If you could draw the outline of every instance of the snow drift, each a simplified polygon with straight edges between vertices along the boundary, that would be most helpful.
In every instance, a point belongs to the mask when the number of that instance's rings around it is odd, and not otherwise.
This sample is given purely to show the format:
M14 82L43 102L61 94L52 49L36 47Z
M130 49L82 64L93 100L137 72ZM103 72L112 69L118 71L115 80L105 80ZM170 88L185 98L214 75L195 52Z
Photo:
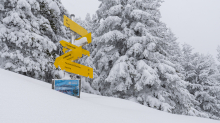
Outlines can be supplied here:
M175 115L149 108L145 106L129 101L110 97L106 97L82 93L80 99L52 90L50 84L11 72L1 69L0 70L0 123L58 123L64 122L68 123L72 122L79 123L141 123L183 123L215 123L220 122L214 120L189 116Z

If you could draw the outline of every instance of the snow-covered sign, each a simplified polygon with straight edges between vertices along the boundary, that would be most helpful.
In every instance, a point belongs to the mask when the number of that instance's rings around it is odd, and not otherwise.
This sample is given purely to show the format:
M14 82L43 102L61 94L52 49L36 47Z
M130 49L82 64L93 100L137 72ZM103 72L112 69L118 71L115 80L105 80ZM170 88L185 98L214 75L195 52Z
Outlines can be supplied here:
M63 59L59 61L59 65L61 69L66 71L72 73L87 77L92 78L93 78L93 69L89 67L73 62Z
M80 81L78 80L54 80L53 85L54 83L54 90L70 95L80 97L80 86L79 88L80 84Z
M65 40L60 41L60 43L63 47L63 51L65 54L57 58L56 59L54 63L54 64L57 69L58 65L61 69L66 71L72 73L87 77L92 78L93 78L93 68L89 67L77 63L71 62L78 59L82 57L82 54L89 56L90 56L90 52L82 48L85 44L90 43L92 42L91 33L88 33L84 28L80 26L76 23L64 15L64 25L68 27L70 27L70 29L74 31L80 35L85 35L82 37L78 38L74 44L72 44L69 42L63 41ZM67 53L66 52L67 50L71 50Z

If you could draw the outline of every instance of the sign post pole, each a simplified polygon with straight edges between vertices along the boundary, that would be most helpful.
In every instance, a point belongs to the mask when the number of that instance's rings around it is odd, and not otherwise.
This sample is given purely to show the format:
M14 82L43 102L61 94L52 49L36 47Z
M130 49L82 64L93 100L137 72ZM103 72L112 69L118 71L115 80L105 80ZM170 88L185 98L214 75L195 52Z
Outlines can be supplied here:
M71 33L71 39L70 43L73 44L74 44L75 40L75 32L70 29ZM70 15L72 21L74 21L75 17L75 15L73 14ZM65 72L67 71L64 71L64 75L65 77Z
M71 44L74 44L75 42L75 32L71 30L70 29L71 33ZM70 15L72 21L74 21L75 17L75 15L73 14Z
M75 42L76 33L75 32L71 30L71 44L74 44ZM81 76L77 76L77 80L78 78L80 82L78 83L80 84L79 87L79 99L80 97L81 87L82 85ZM75 19L75 15L73 14L70 15L72 21L76 20Z
M71 81L70 84L66 83L67 84L63 85L59 81L58 83L54 82L57 80L52 81L53 85L52 88L58 90L62 92L68 93L72 92L70 90L73 89L75 89L73 93L74 96L75 94L76 89L75 86L78 86L78 90L80 91L77 91L79 95L78 97L80 98L80 93L82 86L82 80L81 76L92 78L93 78L93 68L83 65L73 61L76 61L82 57L82 55L90 56L90 52L89 51L82 48L83 46L92 42L92 36L91 31L89 34L88 31L75 22L74 23L75 15L73 14L72 13L70 18L69 18L65 15L63 16L64 21L63 22L64 26L65 26L71 30L71 41L69 42L63 40L59 43L63 46L63 50L64 54L56 58L55 63L54 61L54 65L57 69L59 67L60 69L65 71L66 72L72 73L77 75L75 79L78 79L79 84L77 85L73 85L74 81L71 86ZM75 39L76 37L76 33L80 35L81 37L77 39ZM61 81L63 82L65 81L63 80ZM70 87L74 86L73 87L73 88ZM69 89L68 90L64 90L67 89ZM57 84L56 86L54 85ZM66 88L61 88L64 87Z

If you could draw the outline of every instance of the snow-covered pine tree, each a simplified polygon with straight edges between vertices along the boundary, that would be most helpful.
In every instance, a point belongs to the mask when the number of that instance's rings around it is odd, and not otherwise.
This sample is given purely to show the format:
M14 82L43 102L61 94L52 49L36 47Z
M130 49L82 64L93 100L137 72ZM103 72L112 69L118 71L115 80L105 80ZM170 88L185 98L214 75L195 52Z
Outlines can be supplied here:
M220 46L218 46L217 49L217 54L218 52L217 57L217 59L220 63Z
M49 82L53 78L59 78L59 71L55 70L53 63L55 59L58 55L59 51L58 45L60 40L65 39L69 39L68 34L67 28L63 27L63 14L68 15L67 11L64 8L59 0L5 0L6 17L0 22L1 31L0 32L0 50L1 58L5 62L0 66L5 69Z
M220 46L218 46L217 49L217 59L219 63L220 61ZM218 63L218 66L217 66L220 73L220 65Z
M205 112L209 115L203 117L209 117L215 119L220 119L220 99L219 101L220 91L219 72L217 68L217 66L213 58L209 55L205 55L197 53L192 53L192 47L186 44L184 44L182 49L183 53L183 60L182 65L184 69L185 73L185 80L190 82L189 86L188 84L188 89L191 94L195 95L196 99L196 100L200 103L194 107L201 112Z
M191 109L196 101L194 101L194 96L190 94L186 88L187 82L183 81L182 74L178 71L181 70L180 65L176 64L178 59L178 45L174 36L170 30L166 28L166 25L160 21L160 14L159 7L162 0L100 0L101 4L97 14L101 23L99 27L96 31L97 37L94 39L93 44L95 48L92 54L92 57L94 61L95 71L98 77L93 80L92 85L93 88L100 91L102 95L114 96L116 97L133 100L142 104L161 110L174 113L183 114L191 114Z

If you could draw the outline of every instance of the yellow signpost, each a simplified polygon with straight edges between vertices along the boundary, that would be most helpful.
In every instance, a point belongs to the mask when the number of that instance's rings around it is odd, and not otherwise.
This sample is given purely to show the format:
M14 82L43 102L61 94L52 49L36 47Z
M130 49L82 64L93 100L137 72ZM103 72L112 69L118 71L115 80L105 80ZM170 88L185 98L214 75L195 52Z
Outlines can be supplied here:
M92 78L93 78L93 69L89 67L73 62L66 60L62 59L59 63L59 65L61 69L66 71L72 73L87 77Z
M85 55L90 56L90 52L84 49L83 50L81 46L79 47L72 44L68 42L62 40L61 42L60 40L60 44L64 47L63 50L64 51L69 50L67 49L74 50L74 52L78 53L76 54L81 54ZM82 57L81 55L80 59Z
M54 63L54 64L57 69L58 65L61 69L66 71L72 73L87 77L92 78L93 78L93 68L88 67L77 63L71 62L78 59L82 57L82 53L84 55L90 56L90 52L82 48L82 46L77 46L63 40L59 42L63 47L63 51L65 54L57 58L56 59ZM76 39L76 41L80 40L82 38L86 37L87 39L87 43L91 43L92 42L91 33L88 33L87 30L82 27L73 21L71 19L64 15L64 25L69 28L73 31L77 33L83 37L79 37L81 38ZM66 53L67 50L71 50L70 51Z
M69 28L73 31L82 36L84 36L88 34L87 30L82 27L75 22L71 20L71 19L64 15L64 25Z

